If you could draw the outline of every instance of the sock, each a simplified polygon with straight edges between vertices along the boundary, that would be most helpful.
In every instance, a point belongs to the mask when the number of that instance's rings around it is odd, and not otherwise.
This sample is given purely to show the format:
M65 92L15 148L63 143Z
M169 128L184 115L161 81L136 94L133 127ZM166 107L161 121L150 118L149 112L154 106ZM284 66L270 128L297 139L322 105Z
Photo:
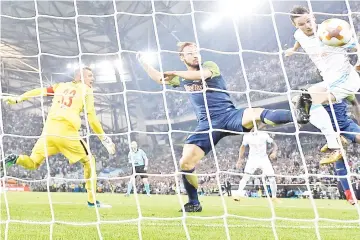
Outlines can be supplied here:
M336 161L335 163L335 167L336 175L341 176L345 176L347 175L347 171L343 159ZM343 190L344 192L348 190L350 190L348 180L345 178L340 178L339 180L343 188Z
M85 189L86 187L88 198L88 202L92 203L96 202L94 200L94 196L96 192L97 182L96 170L95 165L95 159L93 156L90 161L87 156L86 159L80 161L83 163L84 171L84 178L87 179L85 185ZM93 179L93 181L90 180ZM93 192L94 190L94 194Z
M145 190L147 194L150 194L150 185L148 184L144 184L145 186Z
M198 177L195 175L182 175L182 179L183 181L184 187L188 195L189 201L189 203L195 204L199 204L197 189L198 187ZM195 172L195 168L191 170L182 170L182 172L189 173L193 173Z
M270 188L271 192L272 198L276 198L277 189L277 185L275 177L269 177Z
M41 165L37 163L33 159L26 155L19 155L18 160L17 158L16 164L21 166L25 168L25 169L34 170L36 169Z
M242 194L243 191L247 183L250 178L248 175L244 175L239 184L238 193L241 194Z
M292 119L291 111L287 110L274 110L264 109L261 114L260 117L261 121L266 124L274 126L280 124L285 124L291 122L293 122L293 117Z
M127 193L125 193L129 195L131 193L132 187L132 183L130 180L127 187Z
M310 109L310 123L320 130L324 135L327 141L328 147L330 149L338 149L341 147L340 146L337 140L337 137L333 128L329 114L321 104L313 104Z

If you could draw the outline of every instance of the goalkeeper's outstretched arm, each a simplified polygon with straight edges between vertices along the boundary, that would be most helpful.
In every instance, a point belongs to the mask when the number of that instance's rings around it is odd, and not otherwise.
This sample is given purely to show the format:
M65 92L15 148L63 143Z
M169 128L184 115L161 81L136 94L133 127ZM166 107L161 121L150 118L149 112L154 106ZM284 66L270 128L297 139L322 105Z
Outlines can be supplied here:
M97 117L94 105L94 98L92 90L90 93L86 95L85 99L87 115L88 119L89 125L95 134L97 134L102 143L110 154L115 154L115 146L110 138L106 136L104 131L98 118Z
M11 97L13 96L5 97L4 100L5 102L9 104L16 104L27 100L31 98L45 96L53 96L53 87L48 87L50 88L38 88L28 91L17 97Z

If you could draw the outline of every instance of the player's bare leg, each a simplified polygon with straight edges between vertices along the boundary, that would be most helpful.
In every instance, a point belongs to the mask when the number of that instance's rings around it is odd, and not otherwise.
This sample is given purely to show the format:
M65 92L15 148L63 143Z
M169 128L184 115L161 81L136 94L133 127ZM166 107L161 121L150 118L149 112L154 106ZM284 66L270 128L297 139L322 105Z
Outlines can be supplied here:
M86 188L88 196L88 206L91 207L95 207L95 203L98 208L111 208L111 205L109 205L103 204L98 201L95 202L95 198L94 196L96 192L96 190L97 182L96 184L97 178L95 164L95 159L92 155L90 159L88 156L84 158L79 161L83 164L84 170L84 177L86 180L85 188Z
M198 178L195 174L195 167L205 155L204 151L201 148L194 144L185 144L183 150L182 158L180 160L180 170L185 173L191 173L195 175L188 175L183 174L182 177L183 183L189 198L189 202L184 205L185 212L201 212L202 208L198 199L198 195L197 191L198 187Z

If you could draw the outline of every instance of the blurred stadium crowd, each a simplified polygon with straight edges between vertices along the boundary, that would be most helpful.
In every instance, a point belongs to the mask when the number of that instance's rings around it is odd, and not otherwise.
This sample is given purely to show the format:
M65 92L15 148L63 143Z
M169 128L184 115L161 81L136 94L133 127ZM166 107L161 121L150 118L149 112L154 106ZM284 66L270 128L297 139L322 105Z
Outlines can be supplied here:
M131 174L131 166L126 159L129 149L126 139L122 136L111 136L117 148L115 156L109 156L105 149L97 138L92 136L90 140L91 149L97 160L97 170L99 178L119 177L119 179L109 181L105 179L99 179L99 192L108 192L125 193L128 178ZM295 137L286 135L276 134L274 138L279 147L278 158L273 164L276 175L290 175L294 177L277 177L277 183L283 186L279 188L279 193L284 191L284 186L294 186L294 190L304 185L305 181L301 176L305 173L303 164ZM80 163L69 165L66 159L60 155L49 157L50 176L57 178L51 181L52 191L84 191L81 181L73 180L83 178L82 167ZM240 180L241 176L231 174L242 172L235 169L235 165L242 136L224 138L216 147L217 160L219 164L219 170L228 172L219 174L221 184L228 180L235 186ZM8 111L6 106L3 110L4 122L4 132L14 134L36 136L41 135L42 125L42 116L20 112ZM158 145L152 148L148 146L140 146L147 154L150 161L148 173L153 174L169 174L175 171L174 161L176 165L181 155L181 143L174 144L174 148L176 160L174 160L168 145ZM300 141L305 158L306 166L310 174L321 174L334 175L333 166L319 166L318 162L321 157L319 150L325 142L324 136L308 134L300 134ZM213 154L209 154L202 161L198 168L198 173L206 173L211 175L200 177L200 189L204 195L218 192L218 185L214 174L217 170ZM2 144L5 156L11 152L29 154L37 138L4 136ZM17 166L7 169L7 176L30 180L37 179L46 179L48 174L46 161L37 171L29 171ZM175 177L150 176L152 193L170 194L175 192ZM347 155L351 172L360 174L360 148L351 143L347 150ZM328 186L337 184L336 178L325 178L312 176L308 178L311 184L321 184ZM30 184L33 191L46 191L46 181ZM249 183L255 193L261 184L260 178L255 178ZM142 190L139 180L138 191Z

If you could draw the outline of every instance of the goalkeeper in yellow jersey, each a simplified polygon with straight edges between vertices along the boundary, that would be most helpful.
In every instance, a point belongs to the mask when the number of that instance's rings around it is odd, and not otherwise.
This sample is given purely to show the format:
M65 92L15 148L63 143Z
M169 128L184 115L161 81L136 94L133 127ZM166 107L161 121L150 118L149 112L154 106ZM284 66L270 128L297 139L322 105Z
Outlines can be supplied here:
M110 138L104 135L104 132L95 112L93 91L92 86L94 79L92 69L85 67L76 71L74 81L70 82L56 84L48 88L40 88L29 91L18 97L8 97L4 99L7 104L16 104L33 97L44 96L53 96L53 102L47 117L42 134L36 143L30 156L11 154L5 158L4 162L5 166L19 165L27 169L34 170L38 168L42 164L46 157L60 153L62 153L69 161L71 165L79 161L84 165L84 178L87 179L85 187L88 193L88 206L93 207L97 204L97 207L112 207L109 205L102 204L98 201L94 202L94 194L96 191L96 177L95 160L93 156L90 156L90 152L86 144L79 135L79 131L81 124L80 114L85 107L89 124L92 129L99 137L109 154L115 154L115 146Z

